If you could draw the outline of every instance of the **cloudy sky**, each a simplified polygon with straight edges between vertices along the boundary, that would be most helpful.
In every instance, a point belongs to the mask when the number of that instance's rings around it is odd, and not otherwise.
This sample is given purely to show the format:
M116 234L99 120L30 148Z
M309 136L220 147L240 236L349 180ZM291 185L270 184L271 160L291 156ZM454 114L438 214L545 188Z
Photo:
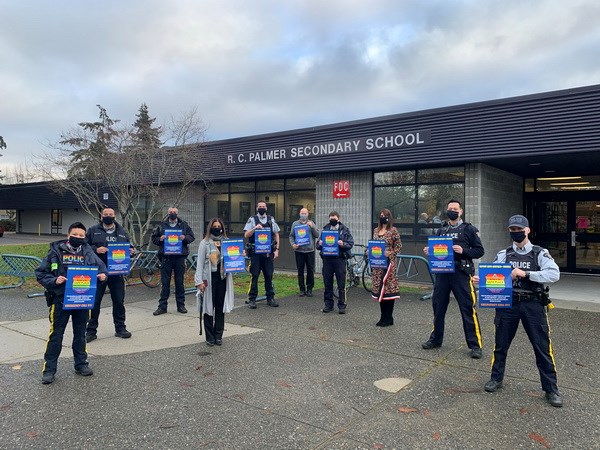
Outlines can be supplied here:
M0 166L4 172L14 164L23 164L79 122L96 120L98 103L107 109L110 116L131 124L141 103L145 102L158 124L196 105L208 127L207 139L223 139L285 130L600 83L600 2L596 0L291 0L105 0L96 2L71 0L0 0L0 133L7 144Z

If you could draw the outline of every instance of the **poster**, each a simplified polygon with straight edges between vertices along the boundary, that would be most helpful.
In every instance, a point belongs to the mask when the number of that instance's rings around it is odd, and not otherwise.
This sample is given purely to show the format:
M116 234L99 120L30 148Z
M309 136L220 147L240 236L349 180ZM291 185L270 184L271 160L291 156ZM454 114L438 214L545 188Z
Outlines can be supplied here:
M94 266L74 266L67 266L67 278L63 303L63 309L67 310L92 309L94 306L97 283L98 267Z
M454 260L454 255L452 247L453 245L453 238L449 237L430 236L428 239L428 254L431 273L455 273Z
M322 256L339 256L340 252L338 243L339 237L339 231L324 230L321 232L322 248Z
M130 271L130 243L126 242L122 243L108 243L107 246L108 249L107 254L107 266L109 275L128 275Z
M513 269L510 264L493 263L483 264L479 264L479 307L484 308L510 308L512 305L512 282L511 273Z
M245 258L243 254L244 244L244 239L224 239L221 243L221 249L223 257L224 271L225 273L246 272L245 263Z
M310 229L308 225L299 225L294 228L294 233L295 243L300 246L310 245Z
M261 229L257 229L254 236L255 238L254 242L255 246L255 254L266 254L271 253L271 242L272 236L270 228L263 228Z
M164 255L181 255L183 250L183 245L180 236L182 236L182 229L165 229L164 250Z
M385 269L388 265L388 260L385 254L385 250L386 246L385 241L381 240L368 240L368 253L369 263L371 268L380 268Z

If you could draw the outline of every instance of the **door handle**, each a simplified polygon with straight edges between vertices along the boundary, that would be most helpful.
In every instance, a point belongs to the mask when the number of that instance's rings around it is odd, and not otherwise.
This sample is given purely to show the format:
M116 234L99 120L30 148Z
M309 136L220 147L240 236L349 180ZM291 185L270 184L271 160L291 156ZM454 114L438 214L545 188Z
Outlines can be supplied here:
M576 233L577 232L573 231L571 233L571 245L572 247L576 247Z

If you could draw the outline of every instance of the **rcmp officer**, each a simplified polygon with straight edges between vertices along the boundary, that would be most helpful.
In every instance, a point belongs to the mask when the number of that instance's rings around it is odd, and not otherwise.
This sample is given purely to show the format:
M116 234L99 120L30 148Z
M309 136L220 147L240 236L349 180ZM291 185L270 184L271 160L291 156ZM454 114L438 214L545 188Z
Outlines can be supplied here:
M109 275L107 281L99 284L97 289L94 307L91 313L91 317L87 325L86 336L86 341L91 342L97 338L97 331L101 302L108 285L113 307L112 312L115 329L115 336L123 338L130 338L131 334L126 328L125 322L126 314L124 302L125 294L125 281L123 275L118 274L114 275ZM130 243L129 236L123 227L115 221L115 211L111 208L104 208L101 213L101 223L93 226L88 229L86 235L87 242L103 262L107 264L107 243Z
M453 237L453 248L455 263L455 272L436 274L435 284L432 299L434 318L433 330L428 341L422 343L422 348L427 350L442 346L444 333L445 317L449 303L450 292L452 292L457 300L462 318L465 337L472 358L478 359L482 358L482 340L479 322L475 307L476 299L473 283L474 267L473 259L481 258L484 254L484 249L478 234L478 229L471 224L463 222L461 218L463 212L460 201L450 200L447 205L446 215L450 221L437 231L437 235ZM428 246L422 250L428 255Z
M49 252L35 272L37 281L45 288L49 311L50 331L45 350L42 380L42 384L50 384L54 381L59 356L61 352L64 332L71 316L73 331L73 339L72 346L75 370L78 375L85 376L93 375L93 371L88 365L85 335L86 325L89 315L89 310L76 309L70 310L63 309L63 303L67 278L67 267L77 265L98 266L98 280L102 282L107 279L107 270L105 265L98 257L87 243L85 238L86 228L81 222L75 222L69 228L66 240L61 240L51 243Z
M267 303L270 307L279 307L278 303L274 298L275 294L272 281L274 270L274 266L273 261L279 256L279 233L280 229L273 217L267 214L267 203L260 200L257 204L257 214L249 218L244 228L245 233L244 237L248 239L247 253L251 257L250 272L252 276L250 289L248 293L248 305L250 309L256 309L256 298L258 294L258 279L261 272L263 273ZM270 253L266 254L257 254L254 252L255 236L255 231L260 229L271 228L272 235L271 240L272 244Z
M496 330L494 354L493 352L491 379L485 384L484 391L493 392L502 387L508 350L515 335L520 321L522 322L533 348L540 377L542 388L546 393L546 398L553 407L563 407L563 400L557 385L556 366L549 334L549 324L546 307L549 303L549 299L542 283L553 283L559 280L560 276L559 268L547 250L531 243L528 238L530 231L528 219L521 215L514 215L509 219L508 228L513 242L512 246L498 253L494 262L511 264L513 268L511 275L513 282L512 308L497 308L494 322Z
M292 223L289 236L289 241L295 253L299 291L299 297L305 296L312 297L312 292L314 285L315 249L315 239L319 237L319 231L316 227L313 221L308 219L309 215L308 209L302 208L299 214L299 219ZM308 226L309 231L308 233L309 243L305 245L298 245L296 242L296 233L295 229L300 226ZM304 271L306 266L306 282L305 284Z

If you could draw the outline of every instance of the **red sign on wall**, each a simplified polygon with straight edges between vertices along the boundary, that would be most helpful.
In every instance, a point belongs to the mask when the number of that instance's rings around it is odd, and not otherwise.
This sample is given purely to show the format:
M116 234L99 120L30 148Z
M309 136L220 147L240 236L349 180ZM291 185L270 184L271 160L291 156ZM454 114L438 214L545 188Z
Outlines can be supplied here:
M334 180L333 185L333 198L350 198L350 184L349 180Z

